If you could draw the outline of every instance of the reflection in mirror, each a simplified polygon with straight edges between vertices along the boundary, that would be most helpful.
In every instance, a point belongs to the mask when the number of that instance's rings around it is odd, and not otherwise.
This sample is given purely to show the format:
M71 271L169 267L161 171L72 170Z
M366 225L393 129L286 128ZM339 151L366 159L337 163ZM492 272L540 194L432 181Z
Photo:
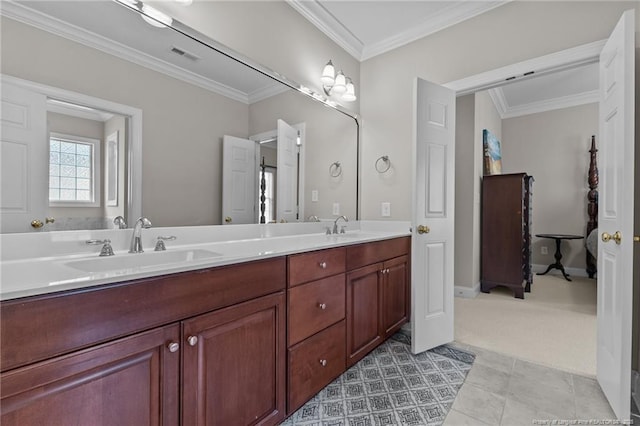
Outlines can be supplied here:
M260 223L262 206L272 212L266 221L301 221L311 216L329 218L344 214L352 218L357 216L357 122L350 116L326 106L268 76L217 52L205 43L215 43L205 38L195 39L184 34L188 29L175 23L180 30L152 26L142 20L137 12L111 1L77 2L7 2L2 9L2 41L3 108L10 99L4 99L6 81L13 78L32 83L31 88L45 86L55 91L75 94L84 101L75 104L112 118L81 118L48 111L32 118L42 121L42 135L51 132L100 140L100 171L93 169L100 182L94 203L100 205L88 207L53 206L45 201L43 211L30 210L29 197L49 191L48 136L37 139L46 154L36 162L23 158L24 150L4 139L10 124L3 109L2 134L2 157L22 160L23 169L11 168L12 176L24 176L28 170L29 178L8 180L3 166L1 216L2 232L28 232L34 229L29 223L36 218L45 224L39 230L114 227L112 220L120 214L130 223L140 215L148 217L155 226L211 225L224 223L223 200L223 140L225 135L252 141L257 147L263 136L273 134L276 139L279 120L295 128L296 150L289 157L296 165L282 166L278 159L285 156L277 149L269 156L266 146L253 155L254 177L247 189L252 222ZM270 210L261 203L262 156L271 175ZM332 178L328 169L336 160L341 163L343 174ZM33 90L36 98L44 102L55 97ZM65 124L54 130L60 120L77 123L79 127L71 129ZM106 150L116 132L118 140L117 149ZM89 98L112 106L106 109L90 103ZM114 155L117 150L118 173L114 180ZM9 225L19 210L24 213L16 224ZM115 111L113 104L124 108L126 113ZM55 223L46 223L46 217L55 217ZM297 146L298 132L303 145ZM291 179L281 177L287 170ZM28 99L19 93L18 100ZM95 124L90 132L88 122Z

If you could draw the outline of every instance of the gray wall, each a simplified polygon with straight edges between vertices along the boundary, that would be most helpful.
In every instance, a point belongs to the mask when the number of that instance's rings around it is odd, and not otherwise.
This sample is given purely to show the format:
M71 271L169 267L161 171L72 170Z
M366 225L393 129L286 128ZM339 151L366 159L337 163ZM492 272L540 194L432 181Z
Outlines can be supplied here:
M413 83L416 76L438 83L445 83L493 69L608 37L623 11L638 7L638 2L536 2L518 1L509 3L454 26L361 63L361 94L360 107L363 119L362 132L362 164L368 164L384 153L392 153L398 167L394 182L384 186L379 185L373 171L362 168L362 193L363 219L380 219L380 201L392 201L393 219L409 220L411 216L411 148L413 128Z
M589 104L580 106L527 115L503 120L503 173L527 172L534 177L533 216L533 233L554 233L586 235L588 178L589 155L590 140L592 135L598 135L598 104ZM586 252L583 239L562 242L563 265L581 269L584 273ZM553 240L541 239L533 236L533 264L546 265L554 262L555 244ZM541 246L547 247L548 255L541 255ZM596 136L596 143L600 142Z

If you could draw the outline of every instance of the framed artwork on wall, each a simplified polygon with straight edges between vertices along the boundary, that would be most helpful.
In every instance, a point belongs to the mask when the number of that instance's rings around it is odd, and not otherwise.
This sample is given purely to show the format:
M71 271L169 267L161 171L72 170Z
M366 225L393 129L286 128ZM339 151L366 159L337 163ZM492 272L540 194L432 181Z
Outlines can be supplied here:
M484 175L490 175L501 174L502 170L501 153L500 143L496 136L487 129L483 129L483 153Z

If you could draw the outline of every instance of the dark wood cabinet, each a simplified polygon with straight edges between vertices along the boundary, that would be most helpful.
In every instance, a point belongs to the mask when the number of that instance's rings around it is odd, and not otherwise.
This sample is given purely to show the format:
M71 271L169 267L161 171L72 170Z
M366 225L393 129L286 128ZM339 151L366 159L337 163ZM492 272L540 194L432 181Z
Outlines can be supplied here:
M408 256L402 256L388 261L383 264L383 269L381 289L381 316L383 337L386 339L398 331L404 323L409 322L410 310L410 275L409 260Z
M343 320L338 323L320 332L292 347L289 351L289 394L288 401L290 414L296 410L333 380L345 371L346 367L345 356L345 321Z
M409 320L410 308L410 294L408 256L403 256L381 263L377 263L347 273L347 363L350 367L367 354L384 340L400 329L403 324Z
M182 323L182 332L184 344L183 357L183 394L182 425L227 425L276 424L284 418L285 410L285 305L285 293L278 293L190 319Z
M275 425L401 327L409 315L410 280L409 267L410 237L404 237L243 263L0 302L0 413L2 425L76 424L195 425Z
M180 353L179 348L179 325L173 325L142 333L92 348L13 370L2 375L1 387L2 399L2 415L0 423L4 425L88 425L92 424L119 425L175 425L179 423L178 413Z
M525 173L485 176L482 185L482 198L481 291L486 292L497 286L505 286L511 288L517 298L524 298L524 292L529 291L532 280L531 257L531 226L533 178Z
M289 275L288 286L288 401L287 412L291 414L337 377L345 371L346 360L345 341L345 269L346 249L342 247L288 256Z
M348 273L346 286L347 294L346 298L347 304L347 365L351 366L366 355L382 341L382 336L380 324L380 277L382 269L381 264L373 264Z
M286 258L282 257L237 265L207 269L80 290L3 302L0 311L2 322L2 373L0 377L0 408L3 426L25 426L47 424L184 425L275 425L285 418L286 388Z
M347 367L351 366L361 359L379 344L398 330L409 319L410 309L410 271L409 264L410 238L402 238L350 247L347 250L347 265L359 266L359 268L348 272L346 285L347 319L346 325L347 329Z

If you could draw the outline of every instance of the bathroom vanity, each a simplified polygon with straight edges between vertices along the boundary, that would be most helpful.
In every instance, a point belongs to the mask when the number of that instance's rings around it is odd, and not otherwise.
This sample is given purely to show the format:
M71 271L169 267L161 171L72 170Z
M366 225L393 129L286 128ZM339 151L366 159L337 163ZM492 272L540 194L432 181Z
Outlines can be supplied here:
M357 236L331 240L327 248L268 255L264 258L128 280L126 274L120 280L56 292L2 300L0 307L1 374L0 378L2 425L46 424L52 418L59 424L90 424L99 419L106 424L222 425L277 424L397 330L409 318L409 270L410 237L406 234L398 236L387 233L380 239L369 233L363 242Z

